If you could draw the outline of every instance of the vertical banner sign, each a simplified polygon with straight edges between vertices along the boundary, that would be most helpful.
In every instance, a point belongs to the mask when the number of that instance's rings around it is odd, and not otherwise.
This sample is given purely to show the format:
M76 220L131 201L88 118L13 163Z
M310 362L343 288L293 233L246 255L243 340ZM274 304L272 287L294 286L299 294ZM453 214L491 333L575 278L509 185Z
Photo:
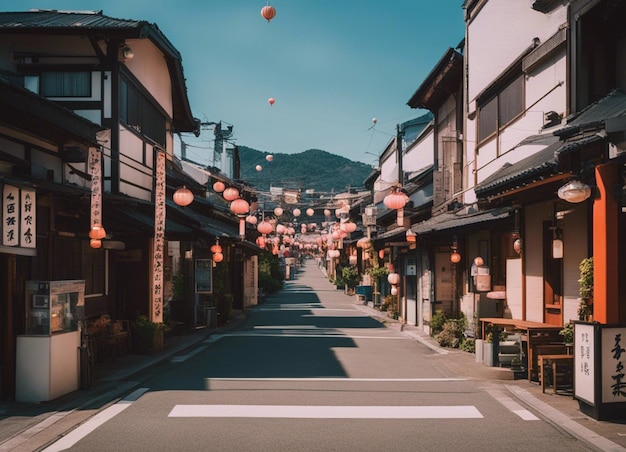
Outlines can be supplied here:
M575 396L587 402L592 406L596 404L595 393L595 327L591 324L580 324L576 323L574 331L575 342L574 358Z
M152 298L151 321L158 323L162 323L163 319L163 276L164 254L165 214L166 214L165 195L166 182L165 177L165 153L157 150L156 161L155 207L153 263L152 280Z
M626 327L621 328L605 327L602 330L602 373L603 377L602 394L602 401L605 403L613 403L617 402L626 403Z
M19 246L27 248L36 248L36 193L34 190L22 189L4 184L2 195L2 245L15 247Z
M36 214L35 191L22 189L21 192L20 215L21 219L20 226L20 246L27 248L36 248Z
M97 224L102 225L102 202L101 159L101 153L95 148L90 148L89 151L88 170L91 177L91 226Z
M18 220L19 212L19 189L15 187L4 185L3 190L3 234L2 243L6 246L17 246L19 243L19 224Z

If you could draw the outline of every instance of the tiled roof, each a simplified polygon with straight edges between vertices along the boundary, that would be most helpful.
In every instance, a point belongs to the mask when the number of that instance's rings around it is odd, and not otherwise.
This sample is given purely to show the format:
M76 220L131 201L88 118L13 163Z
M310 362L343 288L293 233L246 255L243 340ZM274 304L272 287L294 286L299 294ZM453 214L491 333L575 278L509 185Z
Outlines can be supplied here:
M29 10L31 11L13 12L6 12L0 13L0 28L17 30L21 29L44 28L74 28L87 29L136 28L144 26L147 22L134 20L120 19L104 16L101 11L70 11L48 10Z

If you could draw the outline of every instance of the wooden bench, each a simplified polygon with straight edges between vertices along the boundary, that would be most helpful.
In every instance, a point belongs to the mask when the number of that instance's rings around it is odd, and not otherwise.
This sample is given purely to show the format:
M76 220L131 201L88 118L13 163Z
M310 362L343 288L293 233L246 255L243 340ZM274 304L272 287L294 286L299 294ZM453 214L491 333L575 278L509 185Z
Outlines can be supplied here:
M545 365L551 365L552 388L554 393L557 394L557 382L559 376L563 376L567 384L571 384L571 377L573 373L573 362L574 356L569 354L555 354L551 355L541 354L538 357L538 362L542 392L545 393L545 386L547 379L545 373ZM565 372L560 373L558 371L557 364L562 364L566 366Z

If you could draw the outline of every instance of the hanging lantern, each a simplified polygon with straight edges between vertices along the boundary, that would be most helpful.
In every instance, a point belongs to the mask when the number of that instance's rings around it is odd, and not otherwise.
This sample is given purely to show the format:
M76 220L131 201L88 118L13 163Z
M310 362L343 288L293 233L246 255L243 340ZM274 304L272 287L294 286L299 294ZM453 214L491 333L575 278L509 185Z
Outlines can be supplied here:
M221 245L220 245L218 240L217 239L215 244L211 246L210 250L213 254L218 253L222 253L223 250L222 249Z
M266 161L271 162L273 161L273 155L269 154L265 157Z
M416 240L417 234L410 229L406 231L406 241L412 243L416 242Z
M265 248L266 244L266 241L264 237L262 236L258 236L256 240L256 244L261 248Z
M245 220L248 223L253 225L257 224L258 220L256 216L252 215L248 215Z
M184 186L177 189L173 195L173 201L178 205L183 207L187 206L193 202L194 196L192 192Z
M275 8L268 4L268 5L263 7L261 11L261 14L263 18L267 20L269 24L270 20L274 18L276 14L276 12Z
M306 214L309 216L313 216L314 214L314 209L310 208L309 207L306 211Z
M300 209L296 208L295 208L292 213L293 213L293 216L296 217L300 216L301 213Z
M102 243L100 239L93 239L93 237L90 241L90 247L96 249L98 249L102 247Z
M357 227L356 223L349 221L348 222L342 223L341 228L343 230L347 233L351 233L355 231L356 231Z
M557 194L559 198L567 201L571 203L578 203L584 201L590 197L591 193L591 188L586 184L580 181L576 180L571 180L561 187L558 190Z
M278 224L276 227L276 233L279 234L284 234L286 229L284 225L282 224Z
M328 209L325 209L324 212L325 217L329 217L331 213L332 212Z
M370 239L366 237L362 237L356 242L356 246L359 248L363 248L364 249L369 248L369 247L371 243Z
M224 183L220 181L216 181L213 185L213 190L218 193L222 193L225 189L226 188Z
M225 200L229 201L233 201L238 198L239 198L239 191L237 188L233 187L227 187L223 192L222 196L223 196Z
M455 250L451 253L450 258L451 263L455 264L459 263L461 259L461 255Z
M260 165L256 165L256 170L257 172L261 172L262 170L262 166Z
M372 123L375 125L377 122L378 121L377 118L373 117L375 118L372 118Z
M385 253L384 249L380 249L378 254L380 259L384 259L385 255Z
M482 267L484 263L484 261L482 257L481 256L477 256L474 260L474 265L478 267Z
M391 295L395 296L396 295L398 294L398 288L395 286L393 286L390 290Z
M513 248L516 253L519 254L521 253L522 249L522 242L521 238L517 238L514 242L513 244Z
M244 215L248 213L249 211L249 203L245 200L241 198L236 198L238 199L233 200L230 205L230 210L237 215Z
M213 254L213 261L217 263L219 263L223 261L224 257L222 253L220 252L221 253L217 253Z
M258 224L257 229L259 233L264 234L270 234L272 233L274 229L272 225L268 221L264 220L262 222Z
M274 209L274 214L278 217L280 217L283 213L283 209L279 206Z
M93 224L91 228L89 235L90 239L94 239L99 240L104 239L106 236L106 232L104 228L101 224ZM99 245L98 248L100 247Z
M384 198L383 203L387 208L396 210L401 209L405 206L409 198L396 187L393 187L390 193Z
M388 274L387 279L390 285L398 285L400 281L400 277L398 273L393 272Z

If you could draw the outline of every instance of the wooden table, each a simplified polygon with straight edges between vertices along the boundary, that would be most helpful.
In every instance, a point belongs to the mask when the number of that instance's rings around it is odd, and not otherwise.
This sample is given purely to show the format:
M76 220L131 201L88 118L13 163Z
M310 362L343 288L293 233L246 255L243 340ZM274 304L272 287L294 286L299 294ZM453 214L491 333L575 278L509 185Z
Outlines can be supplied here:
M573 366L574 355L554 354L550 355L538 355L539 368L540 374L540 380L542 388L542 392L546 393L545 392L545 380L544 369L546 364L551 364L552 368L552 383L553 391L556 395L557 391L557 365L559 362L563 362L569 365L570 364Z

